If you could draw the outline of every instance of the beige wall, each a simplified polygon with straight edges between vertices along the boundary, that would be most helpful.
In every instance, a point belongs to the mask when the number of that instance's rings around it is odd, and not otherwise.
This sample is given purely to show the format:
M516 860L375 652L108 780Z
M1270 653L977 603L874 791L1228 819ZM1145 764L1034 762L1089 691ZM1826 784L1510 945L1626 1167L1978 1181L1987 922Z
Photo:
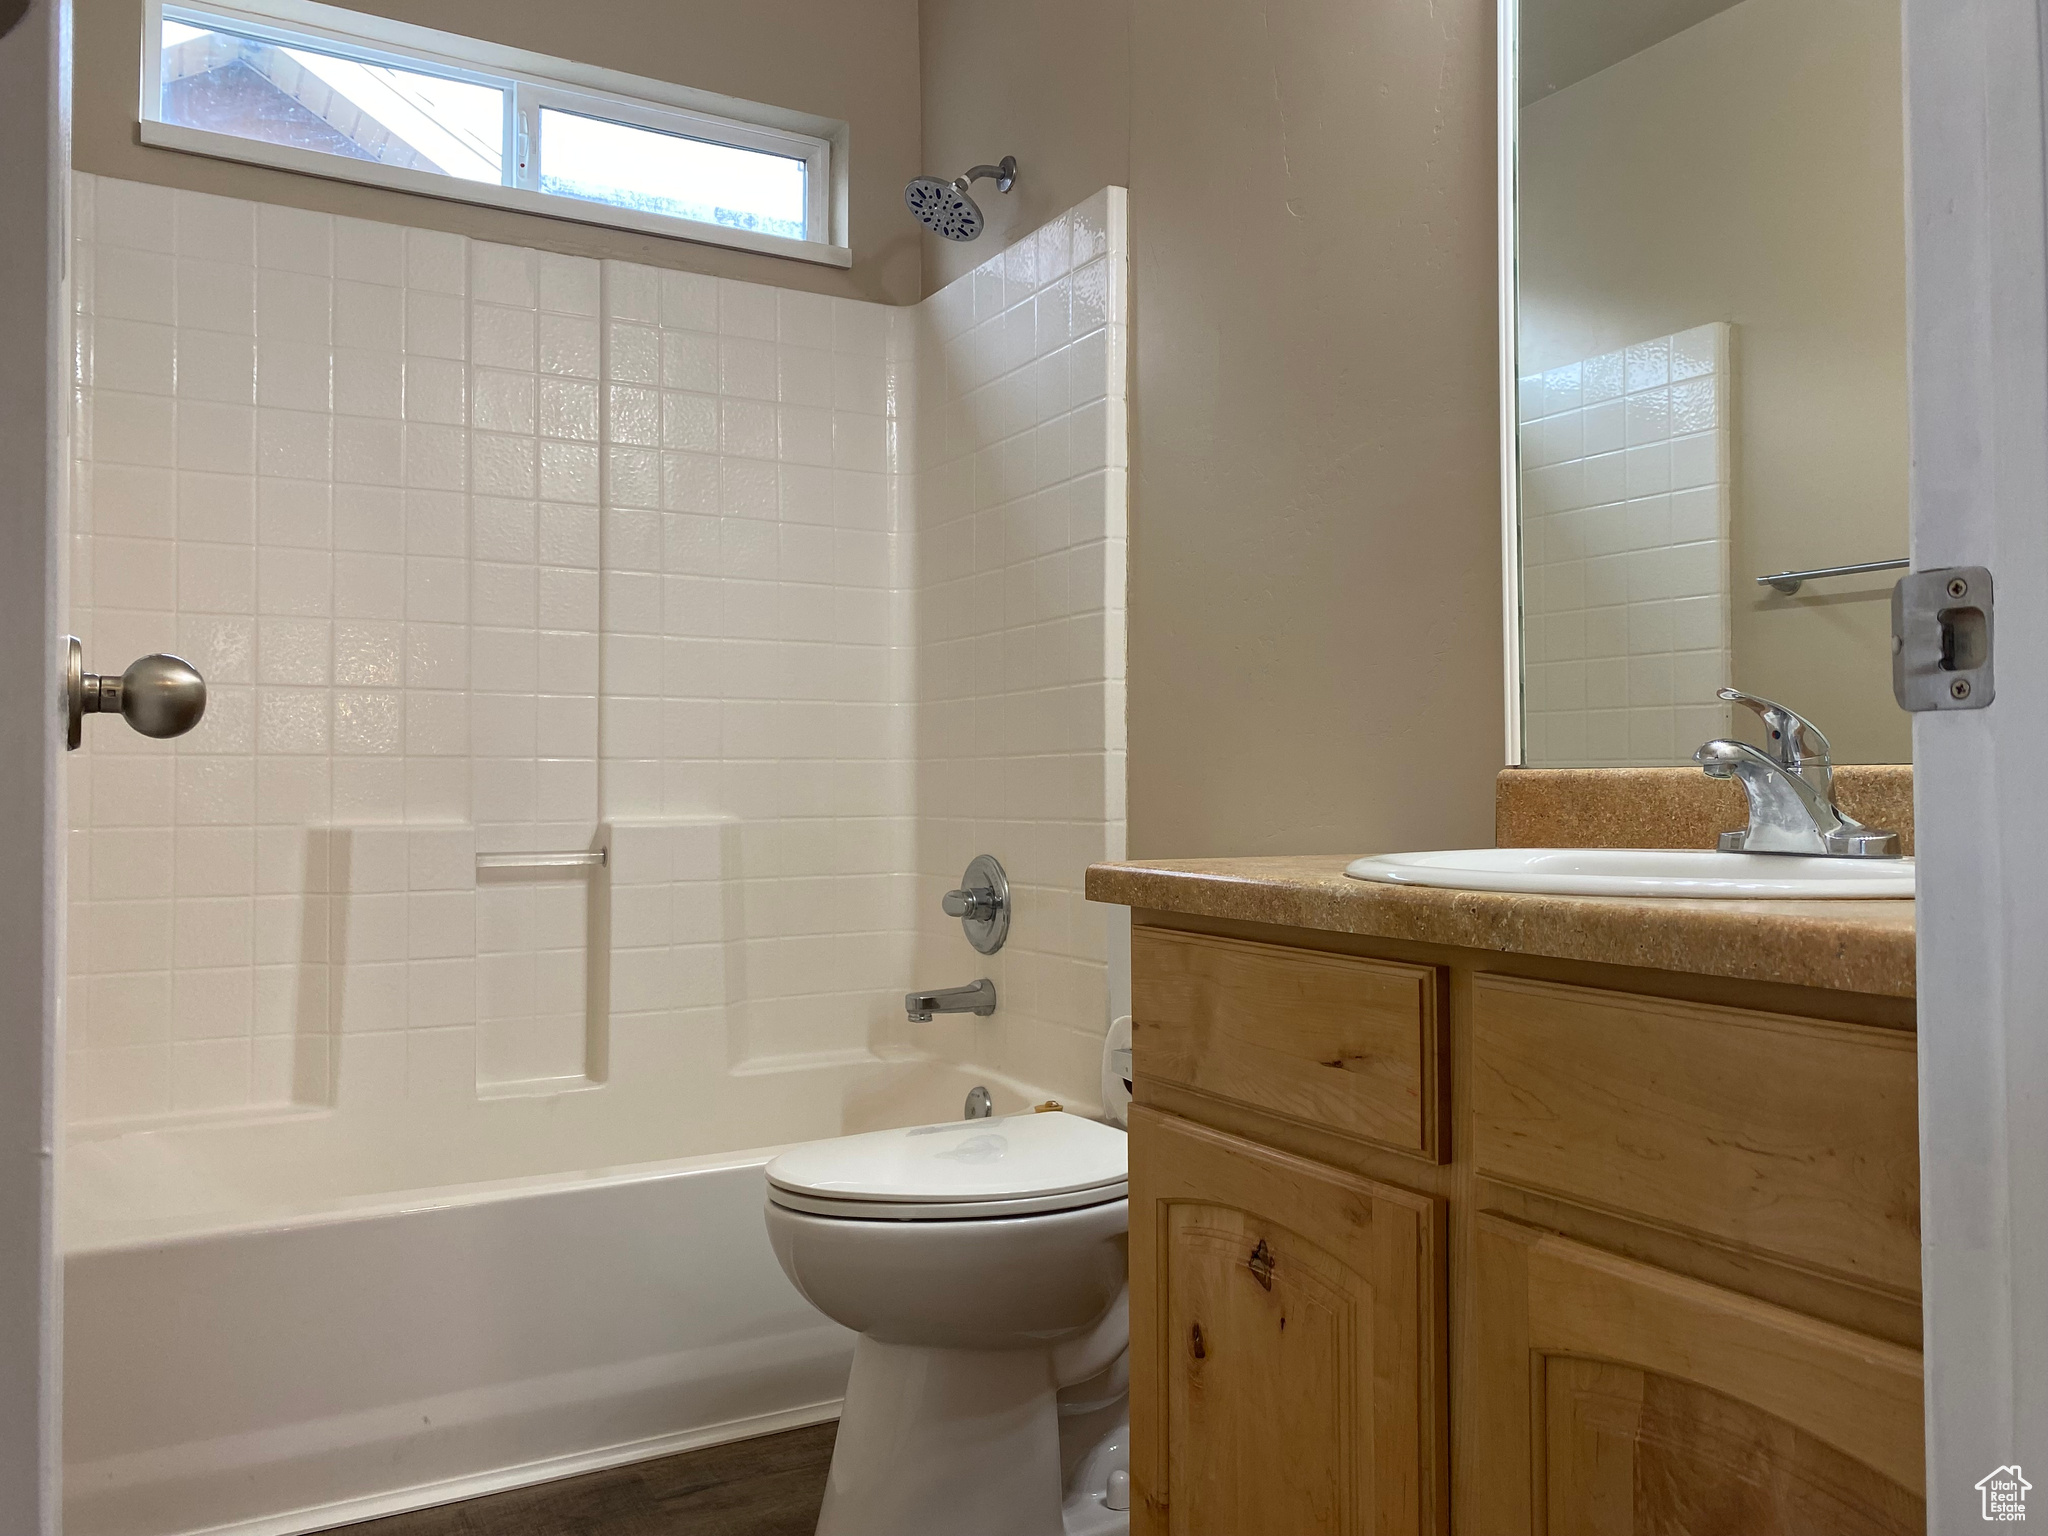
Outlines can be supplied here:
M975 243L925 239L924 288L932 293L985 260L989 253L1110 185L1128 185L1130 162L1130 0L1032 0L1023 6L988 0L923 0L920 10L925 173L953 178L973 165L1016 155L1021 172L1010 194L1000 194L987 179L974 184L971 192L989 222Z
M1100 6L1009 6L1001 35L954 20L973 0L926 5L926 158L942 169L1008 150L1049 189L1050 206L1118 167L1123 114L1114 107L1127 19L1134 354L1130 658L1130 850L1136 857L1490 844L1492 787L1501 752L1494 289L1492 7L1483 0L1271 0L1140 0Z
M87 172L435 229L580 255L603 256L897 304L914 303L921 294L920 231L901 206L902 186L919 168L918 6L915 0L684 0L343 0L349 7L463 35L848 122L851 176L848 214L855 262L849 270L327 180L139 145L135 129L141 0L76 0L74 166Z
M1889 575L1816 584L1790 600L1753 583L1768 571L1904 556L1907 548L1904 233L1899 16L1895 0L1745 0L1741 5L1522 110L1522 371L1531 371L1717 319L1734 323L1736 416L1732 562L1734 683L1808 713L1831 737L1839 761L1910 761L1910 725L1889 692Z

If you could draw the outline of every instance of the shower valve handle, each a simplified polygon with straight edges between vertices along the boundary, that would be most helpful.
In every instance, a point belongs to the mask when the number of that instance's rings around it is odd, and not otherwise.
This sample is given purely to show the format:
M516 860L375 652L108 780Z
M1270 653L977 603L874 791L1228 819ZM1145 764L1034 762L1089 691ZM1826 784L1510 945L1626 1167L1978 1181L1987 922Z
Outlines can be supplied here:
M947 916L959 919L970 944L981 954L992 954L1001 949L1007 936L1011 913L1009 882L1000 862L991 855L979 855L969 864L959 886L942 896L942 909Z
M1000 904L994 892L986 888L972 890L958 889L946 893L942 900L942 909L947 916L955 918L985 920L993 916Z

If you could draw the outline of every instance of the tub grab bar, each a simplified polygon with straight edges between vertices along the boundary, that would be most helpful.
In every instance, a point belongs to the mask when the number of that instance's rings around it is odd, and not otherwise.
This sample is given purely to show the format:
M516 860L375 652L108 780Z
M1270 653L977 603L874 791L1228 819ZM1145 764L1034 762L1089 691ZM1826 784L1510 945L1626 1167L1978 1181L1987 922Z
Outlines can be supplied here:
M599 868L608 865L608 847L595 850L526 853L477 853L476 866L479 870L500 869Z

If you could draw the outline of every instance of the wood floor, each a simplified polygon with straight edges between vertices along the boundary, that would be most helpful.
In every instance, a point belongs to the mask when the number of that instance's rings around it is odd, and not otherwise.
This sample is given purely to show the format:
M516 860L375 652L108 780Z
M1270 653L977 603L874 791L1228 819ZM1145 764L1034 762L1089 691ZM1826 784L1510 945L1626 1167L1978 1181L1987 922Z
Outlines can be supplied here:
M828 1423L335 1529L337 1536L814 1536L837 1425Z

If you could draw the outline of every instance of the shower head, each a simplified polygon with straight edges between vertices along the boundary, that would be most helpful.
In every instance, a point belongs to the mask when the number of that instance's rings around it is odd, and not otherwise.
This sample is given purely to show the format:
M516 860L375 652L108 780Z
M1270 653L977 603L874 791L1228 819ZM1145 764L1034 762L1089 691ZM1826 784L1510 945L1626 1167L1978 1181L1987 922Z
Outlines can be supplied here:
M935 177L922 176L912 179L905 188L905 204L923 226L942 237L957 242L972 241L981 234L986 220L968 190L973 181L986 178L995 179L999 192L1008 193L1014 184L1017 169L1015 156L1005 156L999 165L978 165L951 182Z
M950 240L965 242L978 238L984 226L984 218L978 206L962 187L935 177L921 176L909 181L905 191L905 202L914 217L930 231Z

